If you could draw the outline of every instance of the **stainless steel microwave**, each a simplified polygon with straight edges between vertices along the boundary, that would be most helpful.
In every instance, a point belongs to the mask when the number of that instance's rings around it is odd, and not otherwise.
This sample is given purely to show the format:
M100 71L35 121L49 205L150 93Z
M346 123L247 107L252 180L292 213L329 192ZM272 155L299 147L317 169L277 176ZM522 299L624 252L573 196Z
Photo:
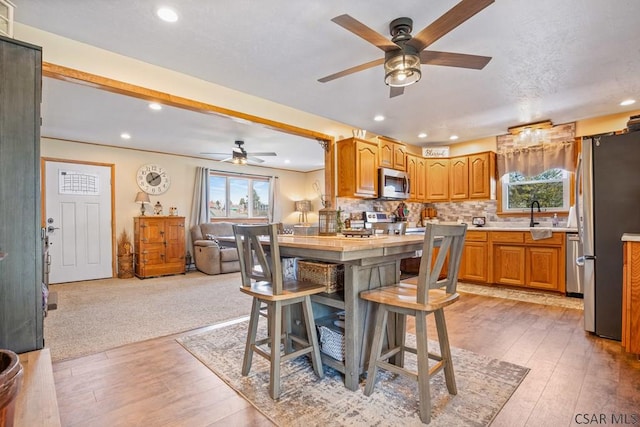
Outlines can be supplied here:
M378 198L388 200L404 200L409 198L409 180L406 172L387 168L379 168L379 181L378 192L379 190Z

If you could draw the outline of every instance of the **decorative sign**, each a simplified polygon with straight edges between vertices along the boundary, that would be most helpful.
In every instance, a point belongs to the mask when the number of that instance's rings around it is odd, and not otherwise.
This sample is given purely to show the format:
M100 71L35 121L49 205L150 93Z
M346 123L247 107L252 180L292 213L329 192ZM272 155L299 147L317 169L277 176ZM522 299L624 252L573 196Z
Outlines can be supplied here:
M423 153L423 157L432 158L444 158L449 157L449 152L450 146L440 146L438 147L423 147L422 151Z
M59 194L78 195L99 195L100 185L99 176L95 174L91 174L77 171L64 170L60 170L58 179L59 183Z

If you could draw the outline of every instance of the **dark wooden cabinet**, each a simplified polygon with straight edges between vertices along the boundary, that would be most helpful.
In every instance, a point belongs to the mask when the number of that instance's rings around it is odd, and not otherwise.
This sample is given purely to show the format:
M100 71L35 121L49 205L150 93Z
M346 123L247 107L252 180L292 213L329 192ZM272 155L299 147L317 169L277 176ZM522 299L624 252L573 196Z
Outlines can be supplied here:
M142 278L149 277L185 273L185 217L163 216L141 216L134 219L134 239L135 275Z
M0 347L20 353L43 348L43 306L42 243L40 209L40 113L42 58L41 48L0 36L0 251L7 254L0 264Z

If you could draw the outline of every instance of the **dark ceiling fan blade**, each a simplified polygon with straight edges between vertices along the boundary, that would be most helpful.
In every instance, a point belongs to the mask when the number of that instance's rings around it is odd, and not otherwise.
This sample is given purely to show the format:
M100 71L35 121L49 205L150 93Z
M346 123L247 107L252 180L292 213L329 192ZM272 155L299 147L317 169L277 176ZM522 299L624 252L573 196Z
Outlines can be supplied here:
M390 89L390 98L394 98L394 97L402 95L404 92L404 87L399 87L391 86Z
M449 52L429 51L424 50L420 54L421 64L435 65L476 69L478 70L483 69L492 58L490 57L474 55L454 53Z
M386 52L391 50L398 49L398 46L388 38L380 34L354 18L347 14L343 14L332 19L333 22L365 40Z
M247 160L255 163L264 163L264 160L256 157L249 156L248 155Z
M365 63L330 75L322 78L317 80L323 83L339 78L361 71L380 65L384 64L384 57L376 60Z
M463 0L452 8L431 24L415 35L407 43L419 51L424 49L461 24L493 3L496 0Z
M249 156L277 156L277 153L273 152L247 152L246 154Z

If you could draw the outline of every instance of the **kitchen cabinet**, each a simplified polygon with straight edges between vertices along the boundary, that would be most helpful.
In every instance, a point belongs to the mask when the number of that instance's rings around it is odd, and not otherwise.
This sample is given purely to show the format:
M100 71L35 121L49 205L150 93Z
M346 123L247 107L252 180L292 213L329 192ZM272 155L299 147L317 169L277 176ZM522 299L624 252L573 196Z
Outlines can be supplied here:
M463 200L469 198L469 156L463 156L461 157L455 157L450 159L450 163L449 170L450 174L449 178L450 188L450 200Z
M473 154L468 156L468 197L471 199L495 199L496 177L496 153L491 152Z
M520 286L531 288L556 291L565 293L565 233L552 233L550 238L539 240L534 240L529 232L517 231L496 231L490 233L491 254L493 259L491 283Z
M373 198L377 197L378 177L378 145L377 143L355 138L351 138L343 140L337 142L337 197L344 197Z
M450 159L449 173L450 185L450 200L489 199L495 198L496 177L495 160L495 153L491 152L485 152L464 156L454 157Z
M42 53L41 48L0 36L0 219L0 333L0 347L18 353L41 349L44 345L43 328L44 311L43 302L43 244L41 231L40 164L40 118Z
M437 158L428 158L426 161L426 200L430 202L445 201L449 201L449 159Z
M395 169L404 171L407 167L406 158L406 149L405 144L382 137L378 137L379 145L379 166L382 167Z
M622 306L622 346L628 352L640 354L640 242L630 241L625 241L623 247L624 258L623 265L623 283Z
M414 202L424 202L426 199L426 159L420 156L410 154L406 154L406 160L407 168L406 170L409 177L410 191L409 201Z
M139 278L185 273L185 218L172 216L142 216L134 218L134 240L135 273Z
M468 230L466 236L461 259L459 275L460 280L482 283L488 282L488 233L484 231L480 231Z

